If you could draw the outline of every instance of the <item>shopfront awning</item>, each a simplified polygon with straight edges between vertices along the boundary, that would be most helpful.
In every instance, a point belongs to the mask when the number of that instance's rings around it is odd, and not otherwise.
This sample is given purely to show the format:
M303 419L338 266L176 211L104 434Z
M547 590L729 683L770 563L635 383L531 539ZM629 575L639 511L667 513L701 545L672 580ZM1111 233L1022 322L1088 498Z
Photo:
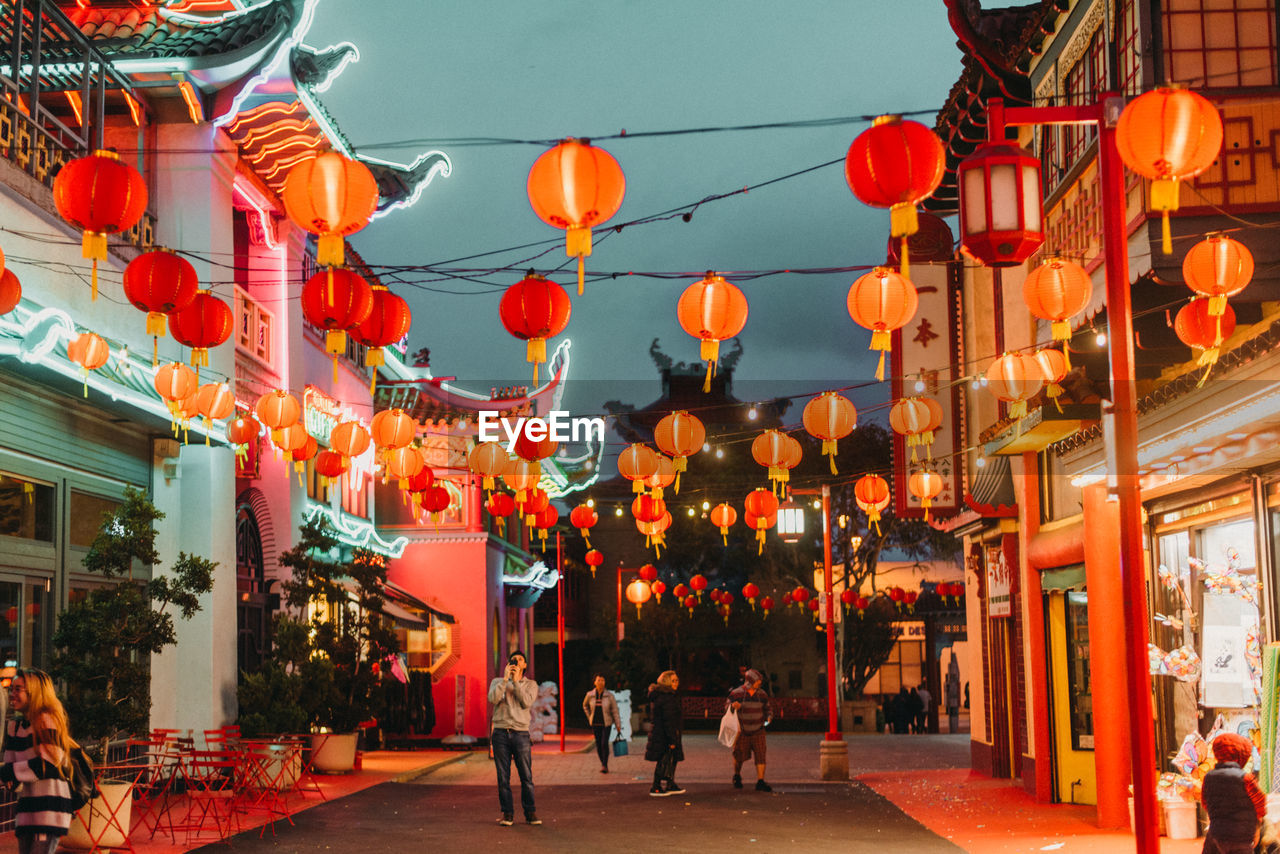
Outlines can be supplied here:
M1030 566L1038 570L1047 570L1079 564L1083 566L1084 556L1084 526L1082 517L1056 528L1044 529L1031 538L1027 548L1027 559Z
M1046 405L1032 410L1023 418L984 444L984 452L988 457L1019 454L1030 451L1038 452L1078 431L1084 426L1101 420L1099 404L1061 404L1061 412L1056 406Z
M1043 593L1078 591L1086 589L1086 577L1084 563L1044 571L1040 573L1041 588Z
M452 624L456 621L453 616L432 607L391 582L384 582L383 587L383 600L380 611L403 628L424 631L430 629L430 620L429 615L446 624ZM348 579L339 582L341 586L354 596L357 591L357 585L355 581Z

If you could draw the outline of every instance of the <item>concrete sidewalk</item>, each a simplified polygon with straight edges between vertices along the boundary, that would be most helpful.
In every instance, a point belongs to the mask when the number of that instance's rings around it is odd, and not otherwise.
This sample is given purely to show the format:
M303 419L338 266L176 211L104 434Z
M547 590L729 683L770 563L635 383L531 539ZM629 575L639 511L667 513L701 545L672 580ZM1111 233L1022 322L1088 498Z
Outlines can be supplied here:
M819 734L769 734L767 776L776 793L771 796L752 791L755 768L743 768L744 791L731 789L732 758L711 734L689 734L685 740L686 760L678 766L676 777L688 790L687 795L657 802L673 809L676 800L689 810L712 810L702 820L713 820L721 809L764 811L775 809L830 809L850 798L861 803L861 784L920 825L963 850L983 854L1045 850L1094 854L1125 854L1134 850L1133 835L1096 829L1091 807L1037 804L1024 792L1019 781L995 780L970 774L968 736L852 735L848 737L851 778L855 785L822 782L818 765ZM296 803L295 817L321 803L334 804L321 812L352 812L335 803L351 798L350 808L359 810L375 787L394 781L432 788L429 802L475 822L474 810L493 811L493 767L485 749L471 751L432 750L366 753L359 772L318 778L327 800L312 796ZM587 800L604 797L604 804L648 804L647 791L654 765L643 760L644 737L633 738L627 756L610 758L610 774L602 775L589 732L569 731L562 754L558 735L534 745L534 777L539 790L539 812L551 824L562 820L562 830L572 835L572 809L582 809ZM285 820L265 828L260 816L245 816L233 850L262 836L280 850L292 850L290 838L316 822L308 819L295 830ZM191 841L134 833L133 846L137 854L179 854L211 844L211 836ZM1162 840L1162 853L1191 854L1200 850L1201 840ZM0 854L16 851L13 835L5 835ZM617 819L608 807L597 817L611 823ZM825 813L837 828L842 820L838 811ZM889 825L907 832L896 820L888 816ZM576 786L583 795L570 795ZM856 821L848 831L858 832Z

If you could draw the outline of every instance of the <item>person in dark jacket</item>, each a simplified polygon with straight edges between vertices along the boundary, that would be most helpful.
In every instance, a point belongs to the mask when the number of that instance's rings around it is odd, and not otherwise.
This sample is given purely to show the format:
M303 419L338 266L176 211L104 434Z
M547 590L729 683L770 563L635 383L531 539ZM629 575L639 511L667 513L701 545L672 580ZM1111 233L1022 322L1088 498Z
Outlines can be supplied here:
M658 678L655 684L649 686L650 715L651 725L645 752L645 760L656 762L652 786L649 795L656 797L685 793L684 789L674 781L675 766L684 758L682 746L682 713L679 699L676 694L679 682L677 674L673 671L665 671Z
M893 722L893 730L895 734L904 734L909 732L911 723L913 719L913 712L910 706L910 695L905 687L901 687L899 692L894 701L893 706L894 717Z
M1205 775L1202 786L1201 801L1210 819L1202 854L1252 854L1259 837L1260 824L1266 817L1266 799L1252 775L1244 770L1252 759L1253 743L1237 733L1222 733L1213 739L1210 745L1217 765Z
M908 718L908 724L911 731L915 733L921 733L923 730L920 724L924 712L925 704L923 699L916 688L912 688L907 696Z

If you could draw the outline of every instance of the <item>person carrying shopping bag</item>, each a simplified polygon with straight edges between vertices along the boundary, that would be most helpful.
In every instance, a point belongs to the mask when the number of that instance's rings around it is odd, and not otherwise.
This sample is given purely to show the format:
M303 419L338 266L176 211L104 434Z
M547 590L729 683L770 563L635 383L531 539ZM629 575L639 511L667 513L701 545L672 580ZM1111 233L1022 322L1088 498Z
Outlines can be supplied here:
M683 793L687 791L674 781L675 766L684 758L682 746L682 713L680 701L676 694L679 682L676 672L668 670L662 673L654 684L650 685L648 695L651 704L650 719L652 724L646 747L645 760L657 762L649 796L658 797Z
M617 727L620 735L622 730L618 707L613 694L607 690L605 677L601 674L596 674L594 678L594 687L585 696L583 702L583 710L593 731L598 756L601 763L601 773L608 773L608 761L610 753L610 727Z

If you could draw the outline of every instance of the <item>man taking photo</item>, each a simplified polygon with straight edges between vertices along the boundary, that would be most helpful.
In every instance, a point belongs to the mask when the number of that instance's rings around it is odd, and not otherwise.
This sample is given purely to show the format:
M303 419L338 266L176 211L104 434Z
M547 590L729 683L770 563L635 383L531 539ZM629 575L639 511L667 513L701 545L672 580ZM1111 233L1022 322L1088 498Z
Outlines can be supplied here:
M534 790L531 763L531 743L529 731L532 707L537 697L538 689L536 682L525 677L526 661L524 653L518 650L511 654L502 676L492 680L488 693L488 699L492 706L491 744L497 776L498 792L502 816L498 823L510 827L514 822L513 798L510 783L511 765L513 758L520 781L522 806L527 823L534 826L543 824L535 813Z

